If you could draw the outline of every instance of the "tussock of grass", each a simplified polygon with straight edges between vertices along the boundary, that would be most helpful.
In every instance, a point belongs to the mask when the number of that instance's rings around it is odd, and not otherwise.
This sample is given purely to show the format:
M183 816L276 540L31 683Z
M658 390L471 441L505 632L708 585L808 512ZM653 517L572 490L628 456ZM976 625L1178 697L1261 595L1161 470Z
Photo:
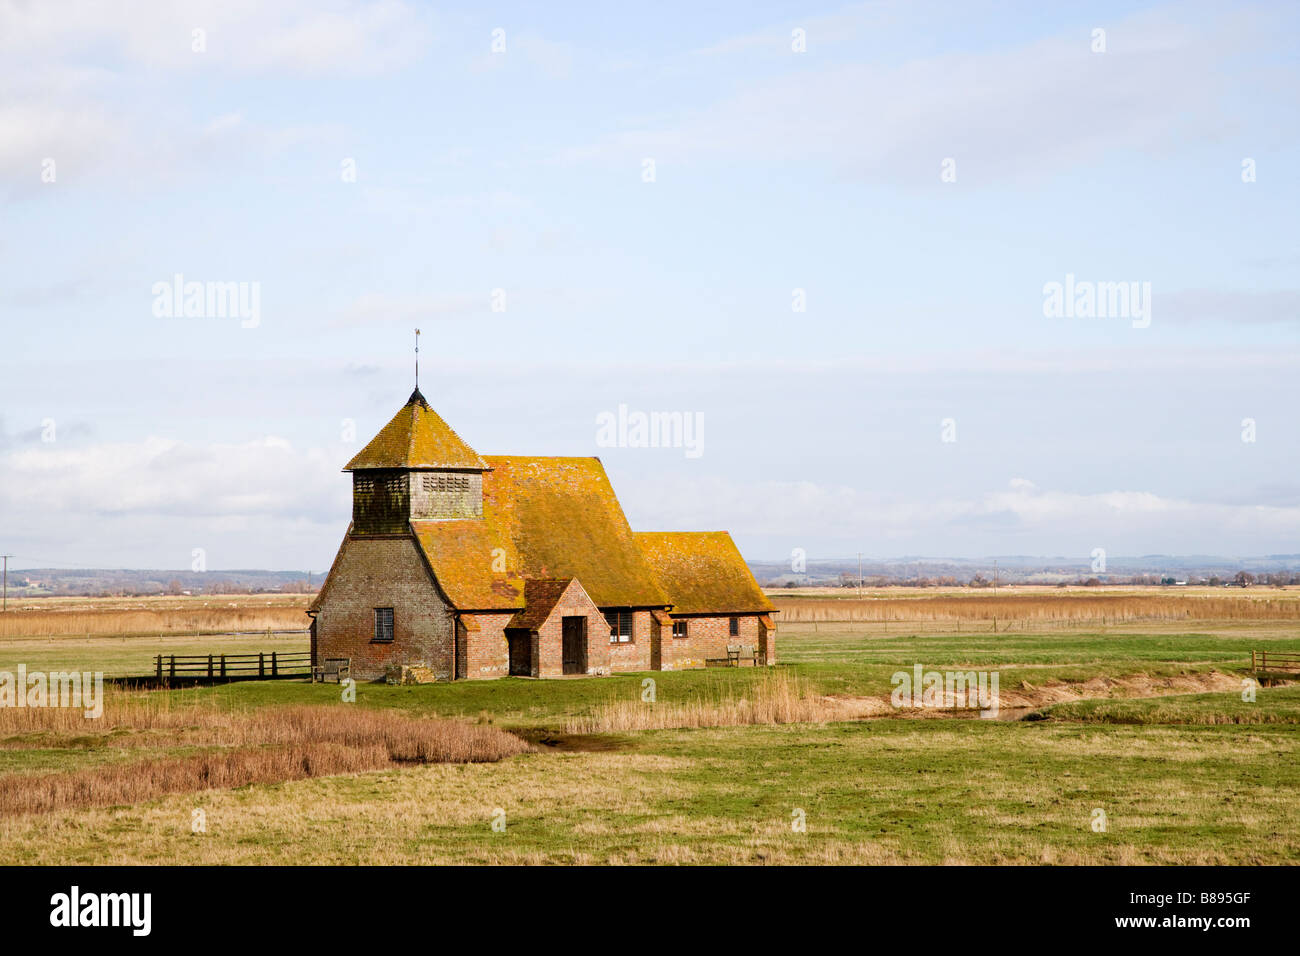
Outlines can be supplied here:
M142 719L130 730L164 732L166 741L194 743L197 739L214 746L200 753L110 764L71 772L0 776L0 814L41 813L64 809L129 804L173 794L389 768L414 763L471 763L495 761L533 749L521 739L496 728L452 720L416 718L342 705L269 709L241 715L141 709L134 715ZM190 727L195 718L209 722Z
M764 676L744 689L745 696L733 696L729 686L704 689L683 700L648 703L635 699L612 700L597 707L592 714L569 718L564 725L566 733L583 734L619 732L643 730L721 727L760 724L819 723L853 719L867 714L861 708L872 702L848 702L819 695L806 680L784 672L776 672Z

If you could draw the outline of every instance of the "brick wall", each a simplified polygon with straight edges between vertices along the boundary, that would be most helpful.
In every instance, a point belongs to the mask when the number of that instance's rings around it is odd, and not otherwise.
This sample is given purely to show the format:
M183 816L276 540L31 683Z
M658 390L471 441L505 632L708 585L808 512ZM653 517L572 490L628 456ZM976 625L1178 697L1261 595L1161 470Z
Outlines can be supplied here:
M762 662L768 665L775 665L776 661L775 642L776 630L775 621L770 629L759 620L759 634Z
M576 582L569 585L544 623L538 627L534 671L537 676L546 677L563 675L563 618L579 616L586 620L587 649L587 674L606 675L611 669L609 635L609 626L604 615Z
M507 676L509 672L509 652L505 629L507 624L513 616L513 612L501 613L482 613L461 616L465 619L471 619L478 626L478 630L468 630L462 627L461 633L463 652L460 672L462 676L471 679L497 678Z
M431 668L439 680L452 679L453 615L432 582L413 537L407 536L352 536L346 539L316 618L317 646L319 657L350 657L353 676L360 680L381 679L390 664L422 665ZM394 610L394 640L390 643L374 643L374 608L391 606Z
M703 616L675 617L676 621L687 621L687 638L665 638L662 654L665 662L664 669L685 669L705 666L706 659L725 659L727 646L737 644L754 646L763 654L765 637L759 632L764 630L757 615L738 615L739 635L732 637L729 630L730 616ZM775 662L774 633L770 639L770 660ZM665 631L670 634L670 630L665 626Z
M651 632L651 612L647 610L634 610L633 617L632 642L627 643L609 643L610 671L639 671L650 670ZM604 639L608 642L609 628L607 622L603 628Z

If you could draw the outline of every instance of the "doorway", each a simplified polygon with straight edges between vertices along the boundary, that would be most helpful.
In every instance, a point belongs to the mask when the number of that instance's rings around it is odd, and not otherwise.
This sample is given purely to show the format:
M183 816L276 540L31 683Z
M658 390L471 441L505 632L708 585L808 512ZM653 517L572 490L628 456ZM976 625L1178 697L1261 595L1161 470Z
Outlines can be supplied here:
M564 616L562 620L562 674L585 674L587 670L587 619L582 616Z
M509 658L508 674L512 676L532 676L531 645L531 635L526 631L521 632L516 631L507 635Z

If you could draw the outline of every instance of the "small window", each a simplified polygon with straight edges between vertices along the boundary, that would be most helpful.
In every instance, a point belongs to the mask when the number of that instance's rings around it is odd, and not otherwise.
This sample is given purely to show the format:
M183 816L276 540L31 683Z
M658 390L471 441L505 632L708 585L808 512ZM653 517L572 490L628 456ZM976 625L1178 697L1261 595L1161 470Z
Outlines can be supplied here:
M606 619L610 626L610 643L632 643L632 612L627 610L605 612Z
M375 608L374 642L391 643L394 638L394 608Z
M470 491L470 478L466 475L448 474L422 475L422 483L423 489L426 493L439 492L451 492L464 493Z
M739 617L731 616L729 624L729 635L734 637L739 635Z
M672 638L685 638L688 636L687 625L687 621L674 621L672 625Z

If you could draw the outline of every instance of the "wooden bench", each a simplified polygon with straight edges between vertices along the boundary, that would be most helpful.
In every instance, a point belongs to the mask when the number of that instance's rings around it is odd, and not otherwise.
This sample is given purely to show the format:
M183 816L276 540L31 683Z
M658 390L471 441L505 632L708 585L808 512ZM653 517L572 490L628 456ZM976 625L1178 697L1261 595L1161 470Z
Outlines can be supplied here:
M757 648L751 645L729 644L726 648L727 657L706 659L706 665L741 667L743 662L748 662L754 666L759 666L759 657Z
M313 682L326 682L331 680L336 683L340 683L344 680L350 678L350 658L328 658L313 668Z

